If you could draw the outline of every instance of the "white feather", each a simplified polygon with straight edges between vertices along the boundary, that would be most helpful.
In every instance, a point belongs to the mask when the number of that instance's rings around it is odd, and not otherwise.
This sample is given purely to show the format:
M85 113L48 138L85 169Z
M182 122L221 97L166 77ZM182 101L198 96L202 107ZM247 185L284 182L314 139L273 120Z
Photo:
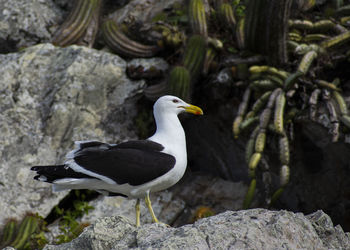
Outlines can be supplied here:
M39 181L46 182L47 181L47 177L42 175L40 175L38 179Z
M81 173L83 173L92 177L98 178L99 179L109 184L115 184L117 183L113 180L107 177L96 173L91 171L84 168L79 165L72 159L65 162L66 166L67 165L75 171Z

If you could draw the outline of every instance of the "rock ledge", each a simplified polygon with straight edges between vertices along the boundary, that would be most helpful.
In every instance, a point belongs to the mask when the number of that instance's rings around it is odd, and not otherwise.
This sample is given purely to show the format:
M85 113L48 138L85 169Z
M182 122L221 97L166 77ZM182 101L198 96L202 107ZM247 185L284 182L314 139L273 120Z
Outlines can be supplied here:
M231 211L200 220L195 223L177 228L171 228L157 224L147 224L137 228L123 216L105 217L97 220L95 224L86 228L82 234L72 242L56 246L50 245L45 247L46 250L57 249L124 249L128 248L139 249L153 248L158 249L275 249L344 249L350 246L350 233L344 233L340 226L333 227L332 219L320 210L306 217L302 214L285 211L271 211L263 209L251 209L253 210Z

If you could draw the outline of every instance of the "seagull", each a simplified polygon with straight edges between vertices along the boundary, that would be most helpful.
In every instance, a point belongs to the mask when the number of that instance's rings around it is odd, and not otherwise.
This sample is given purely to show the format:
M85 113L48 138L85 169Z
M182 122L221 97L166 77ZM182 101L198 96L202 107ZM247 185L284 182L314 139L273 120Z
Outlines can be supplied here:
M187 164L187 155L185 134L177 114L185 112L197 115L203 115L202 109L196 106L187 103L175 96L166 95L159 98L152 107L156 124L156 131L154 135L145 140L133 140L116 144L110 144L97 141L75 141L75 149L67 154L65 164L44 166L34 166L30 169L37 172L34 179L53 184L53 191L60 191L70 189L88 189L95 190L107 196L114 196L118 195L136 199L136 226L140 227L140 199L145 197L145 203L151 215L153 222L160 223L156 217L152 208L149 194L167 189L175 184L181 179L185 172Z

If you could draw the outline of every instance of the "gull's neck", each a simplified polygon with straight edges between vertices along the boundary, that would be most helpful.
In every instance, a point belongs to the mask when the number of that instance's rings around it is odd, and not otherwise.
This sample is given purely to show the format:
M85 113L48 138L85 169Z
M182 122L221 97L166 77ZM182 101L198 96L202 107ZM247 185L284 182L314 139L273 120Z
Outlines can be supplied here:
M151 137L149 139L156 142L163 144L165 146L174 145L186 148L185 134L182 126L176 113L169 113L163 112L159 114L155 111L154 115L156 123L157 128L155 134Z

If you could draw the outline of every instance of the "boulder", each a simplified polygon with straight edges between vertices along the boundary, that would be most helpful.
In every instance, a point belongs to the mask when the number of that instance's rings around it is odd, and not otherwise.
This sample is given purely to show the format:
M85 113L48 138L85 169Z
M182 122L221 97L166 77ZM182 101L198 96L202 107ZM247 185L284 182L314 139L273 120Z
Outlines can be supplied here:
M50 185L33 180L34 174L29 168L34 165L46 165L59 163L64 161L65 153L73 148L73 142L79 140L89 140L94 139L114 143L130 139L135 139L137 130L132 122L136 114L136 96L143 86L143 81L130 81L125 74L126 62L118 56L104 52L77 46L58 48L50 44L40 44L12 54L0 55L0 168L1 172L0 179L0 203L4 209L0 215L0 229L5 219L11 217L20 218L27 212L36 212L45 217L66 193L52 193Z
M184 0L167 0L163 1L151 0L131 0L126 5L112 13L111 18L112 18L119 23L121 22L130 23L137 21L142 23L150 20L156 15L160 12L164 10L169 9L174 3L181 4Z
M350 244L350 233L344 233L340 226L334 227L329 217L320 210L308 216L302 214L285 211L273 211L262 209L253 209L238 211L228 211L218 215L202 219L194 223L177 228L173 228L160 224L147 224L137 228L124 217L120 216L101 218L94 224L85 229L82 234L71 242L55 246L50 244L43 249L48 250L83 249L197 249L314 249L346 249Z
M57 7L52 0L47 0L43 1L39 0L15 0L17 1L0 0L0 53L15 51L19 48L27 47L39 43L50 42L52 33L57 28L57 24L63 21L62 17L64 16L63 11Z

